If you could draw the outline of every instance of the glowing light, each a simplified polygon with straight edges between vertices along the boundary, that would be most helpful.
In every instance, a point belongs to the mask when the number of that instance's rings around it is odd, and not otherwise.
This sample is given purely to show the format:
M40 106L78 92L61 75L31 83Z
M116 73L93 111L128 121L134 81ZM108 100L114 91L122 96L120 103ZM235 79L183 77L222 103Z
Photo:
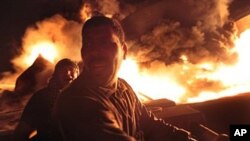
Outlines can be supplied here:
M202 69L207 70L214 70L214 68L212 64L210 63L205 63L197 65Z
M183 55L179 58L185 63L189 62L188 61L188 59L186 55Z
M211 80L215 80L219 81L224 85L225 89L218 92L204 92L206 91L201 92L199 96L192 98L188 98L188 102L197 102L224 97L227 96L232 96L240 93L249 92L250 90L250 74L249 76L250 68L250 61L249 63L250 57L249 53L250 51L250 30L245 30L247 31L242 32L240 36L235 42L235 48L233 49L238 55L238 59L237 63L231 66L221 65L215 70L214 68L209 65L204 68L206 68L213 71L206 74L204 77Z
M178 102L185 92L185 89L178 85L175 80L174 80L169 76L165 74L158 74L160 73L153 74L146 71L142 72L143 71L139 71L138 65L137 65L135 60L129 59L122 64L119 74L120 77L125 79L133 88L137 93L141 93L153 99L166 98L173 100Z
M86 2L85 2L80 11L81 19L84 21L88 20L92 15L92 8L90 3Z
M228 96L232 96L240 93L249 92L250 90L250 74L249 76L250 68L250 54L249 56L250 48L250 30L244 31L235 42L235 47L231 50L237 53L239 57L236 63L232 65L219 64L215 62L204 62L200 64L192 64L188 62L187 56L183 55L179 58L183 60L183 64L172 65L163 71L160 67L156 66L156 70L151 71L147 70L140 70L135 60L129 59L122 64L121 71L119 75L121 77L128 81L137 92L148 96L153 99L166 98L174 101L178 103L189 102L199 102Z
M3 90L13 90L15 86L15 84L0 84L0 92Z
M250 30L247 30L241 34L239 39L235 41L236 46L235 47L235 51L237 52L238 56L238 61L235 65L231 66L223 66L219 67L217 71L211 75L211 78L221 80L225 85L230 86L241 85L244 83L250 83L250 74L249 76L250 68L250 61L249 63L250 57L249 53L250 51L249 43L250 39Z
M188 54L183 54L179 59L183 62L169 65L164 64L160 66L155 64L148 68L140 68L135 59L129 58L123 62L119 74L120 77L125 79L133 88L138 94L143 94L154 99L165 98L173 100L178 103L191 102L199 102L223 97L228 96L232 96L241 93L250 92L250 54L249 56L250 50L250 30L243 31L235 43L235 47L230 50L230 53L237 53L238 57L235 64L231 65L220 64L216 62L207 62L204 60L199 64L193 64L189 61L193 58L189 58ZM59 38L56 40L51 40L50 35L36 36L44 32L35 32L36 34L31 34L24 45L24 54L16 61L21 65L23 70L32 64L40 53L44 58L53 63L60 57L65 55L61 53L63 49L59 40L65 38ZM90 4L86 2L83 7L81 12L83 20L87 19L91 16L92 10ZM17 79L13 79L5 83L0 82L1 83L0 87L6 87L13 88L12 82ZM69 58L74 56L68 54ZM56 33L53 37L59 36ZM58 48L59 45L62 48Z
M29 65L31 65L38 56L39 54L41 55L47 60L53 63L54 63L55 60L58 56L58 52L57 52L55 44L54 44L51 42L40 42L35 44L30 47L30 54L29 56L25 58L25 63Z

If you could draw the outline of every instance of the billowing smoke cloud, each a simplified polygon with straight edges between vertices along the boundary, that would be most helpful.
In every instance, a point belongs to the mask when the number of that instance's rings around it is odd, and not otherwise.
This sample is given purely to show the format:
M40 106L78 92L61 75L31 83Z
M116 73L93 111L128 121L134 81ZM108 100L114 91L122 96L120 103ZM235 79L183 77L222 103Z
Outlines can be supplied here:
M145 34L141 36L138 40L130 42L130 51L134 56L138 56L140 62L147 62L149 63L156 60L164 62L167 65L178 62L182 62L181 56L186 56L189 62L194 63L199 63L205 61L210 61L227 62L234 59L231 57L235 58L233 54L230 53L230 49L234 46L233 42L236 36L235 35L236 33L234 29L233 23L226 23L223 27L219 27L215 30L210 32L204 32L199 25L189 28L181 26L181 23L176 21L163 20L161 23L154 27L152 31Z
M28 27L22 40L22 50L21 54L12 60L16 73L4 73L4 78L0 80L1 87L6 90L7 86L10 91L5 91L0 88L0 107L1 117L0 124L1 126L0 131L7 131L14 129L21 115L23 109L32 94L23 94L12 92L13 88L14 88L17 77L31 65L35 61L39 54L34 54L34 48L42 44L45 49L47 44L50 48L50 46L55 47L58 55L56 57L53 61L54 64L58 61L63 58L69 58L75 61L79 62L81 59L80 51L81 43L81 38L80 34L82 26L80 23L73 21L66 20L66 19L59 15L55 15L42 21L38 21L35 25ZM29 85L23 87L29 87L32 89L39 88L43 88L46 84L41 87L39 82L47 82L43 79L49 79L48 71L54 70L54 65L47 65L39 73L34 72L34 69L30 69L26 75L24 79L30 79L33 83L32 79L37 79L33 82L38 82L38 84L30 83L25 83L22 85ZM34 76L29 75L34 73ZM50 53L50 51L46 53Z
M196 0L184 1L176 1L171 3L171 8L163 10L169 12L163 15L160 8L158 12L153 16L158 16L162 14L160 19L155 24L149 23L152 26L147 26L146 19L144 23L140 21L141 24L136 24L134 29L142 28L138 31L137 38L134 38L128 42L130 48L129 51L130 55L136 58L140 63L142 68L146 68L149 73L154 74L155 70L159 70L163 73L174 76L176 81L183 87L186 89L186 94L183 96L182 101L186 101L188 97L194 97L198 95L203 91L209 91L218 92L226 88L220 80L212 80L206 77L199 77L199 75L212 73L214 71L222 64L230 65L237 61L237 55L231 50L234 46L234 41L236 38L237 30L235 24L228 20L229 13L228 12L228 6L231 1L225 0L218 1L216 0L209 1L203 0L200 1ZM206 63L212 64L212 70L201 66ZM158 3L160 5L164 3L169 4L170 2L163 1ZM137 17L142 16L138 11ZM150 8L154 8L152 5Z
M119 2L116 0L99 0L98 3L98 4L100 8L101 13L105 14L106 15L114 15L118 13L119 13L119 8L120 10L119 6Z
M186 1L184 2L176 1L176 3L171 5L175 10L168 10L173 13L168 13L164 15L162 19L158 21L156 25L152 27L151 31L148 31L139 38L134 42L133 40L130 50L133 53L137 54L137 56L142 56L142 62L148 62L156 60L164 61L166 64L170 64L180 60L180 56L185 55L187 56L189 61L195 63L199 62L203 60L216 60L223 61L227 60L228 56L228 52L231 47L233 47L233 42L235 35L235 25L227 20L228 14L227 8L229 4L227 0L217 1L216 0L210 1L201 1ZM178 15L174 16L175 12ZM167 17L172 17L171 19ZM157 13L154 15L157 16ZM185 24L190 23L192 24Z
M81 18L83 22L85 21L92 16L97 12L104 15L108 17L112 17L121 20L125 18L129 15L135 11L138 6L139 2L135 1L131 3L131 2L124 0L84 0L83 3L82 7L80 11Z
M217 89L224 88L222 84L204 78L198 80L191 85L181 81L183 77L190 79L194 78L197 74L197 72L201 72L200 68L195 66L203 63L214 62L214 68L221 63L229 64L234 62L237 57L230 49L234 47L233 40L235 39L236 31L234 24L228 20L228 6L232 0L209 0L187 0L189 1L177 0L174 1L168 0L153 1L149 0L139 0L134 2L127 0L101 0L99 1L85 0L79 15L84 15L83 21L95 11L111 16L117 17L125 25L130 25L125 27L126 31L134 31L126 33L128 37L134 35L134 38L129 38L128 42L129 48L129 54L137 59L140 63L142 68L146 68L150 70L157 67L167 73L175 72L187 65L189 69L185 71L186 75L176 75L176 79L184 86L187 87L192 95L197 95L201 84L212 89ZM23 39L23 54L13 60L17 70L22 71L30 65L22 61L27 57L32 45L43 40L52 42L58 48L59 56L55 61L65 57L78 61L82 58L80 56L81 38L80 34L82 24L74 21L69 21L59 15L55 15L42 21L37 22L35 26L29 27L26 32ZM210 70L202 69L206 72Z
M81 36L80 36L82 24L78 23L74 21L69 21L59 15L53 15L55 16L51 17L39 22L37 22L35 26L32 26L27 29L25 34L23 38L23 49L25 53L23 54L28 54L29 56L30 51L29 49L34 45L41 42L45 41L49 41L53 43L57 48L59 52L59 58L57 58L57 60L66 57L70 57L71 59L79 61L80 59L80 52L79 52L81 45ZM24 59L23 56L19 56L21 57L15 58L13 62L19 61Z
M9 76L15 76L11 78L13 80L7 80L10 81L15 82L15 80L17 76L31 65L38 55L37 53L36 56L32 56L33 51L35 47L36 46L44 42L53 44L55 47L58 55L55 58L53 63L55 63L61 59L64 58L69 58L75 61L79 61L81 60L81 56L79 51L81 46L81 37L80 35L82 24L78 23L74 21L69 21L59 15L54 15L54 16L46 19L42 21L38 21L35 25L28 28L27 29L23 38L22 49L21 55L13 59L12 62L16 71L16 74L12 74ZM10 78L6 74L6 78L1 81L6 82L5 80Z

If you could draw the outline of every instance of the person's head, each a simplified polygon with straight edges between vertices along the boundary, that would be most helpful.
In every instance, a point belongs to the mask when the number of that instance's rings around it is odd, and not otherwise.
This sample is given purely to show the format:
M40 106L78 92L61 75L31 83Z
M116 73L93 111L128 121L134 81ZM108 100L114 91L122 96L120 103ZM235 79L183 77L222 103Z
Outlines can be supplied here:
M74 79L76 79L79 74L79 69L78 65L69 59L65 59L67 58L60 60L55 66L54 72L51 79L51 83L55 83L52 85L56 85L56 87L60 89L64 88L70 84Z
M95 16L90 19L86 21L83 27L82 32L82 49L81 51L84 64L84 68L83 70L87 75L90 79L92 83L101 86L107 86L112 85L116 82L117 78L117 73L119 69L123 59L125 59L127 51L127 47L125 43L124 31L122 27L118 21L114 19L108 18L104 16Z

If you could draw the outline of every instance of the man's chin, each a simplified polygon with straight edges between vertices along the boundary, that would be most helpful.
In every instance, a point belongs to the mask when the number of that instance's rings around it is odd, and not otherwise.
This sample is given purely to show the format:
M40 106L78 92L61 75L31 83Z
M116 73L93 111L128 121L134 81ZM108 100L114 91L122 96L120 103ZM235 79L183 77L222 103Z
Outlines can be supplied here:
M62 88L68 87L67 86L71 83L67 81L68 82L62 82L60 86Z
M113 83L110 78L108 78L104 76L98 75L100 76L94 75L96 76L90 77L92 78L88 81L92 84L98 86L104 86L104 87L108 86L112 83Z

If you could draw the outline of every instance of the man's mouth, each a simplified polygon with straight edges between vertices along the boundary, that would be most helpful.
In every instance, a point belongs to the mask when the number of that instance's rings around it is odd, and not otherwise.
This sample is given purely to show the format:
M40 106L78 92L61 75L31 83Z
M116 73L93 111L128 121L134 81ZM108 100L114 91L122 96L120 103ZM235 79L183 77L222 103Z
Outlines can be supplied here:
M68 77L64 79L64 82L70 83L74 80L72 78Z
M102 61L100 62L93 62L90 66L91 71L99 71L97 72L102 71L106 68L106 63Z

